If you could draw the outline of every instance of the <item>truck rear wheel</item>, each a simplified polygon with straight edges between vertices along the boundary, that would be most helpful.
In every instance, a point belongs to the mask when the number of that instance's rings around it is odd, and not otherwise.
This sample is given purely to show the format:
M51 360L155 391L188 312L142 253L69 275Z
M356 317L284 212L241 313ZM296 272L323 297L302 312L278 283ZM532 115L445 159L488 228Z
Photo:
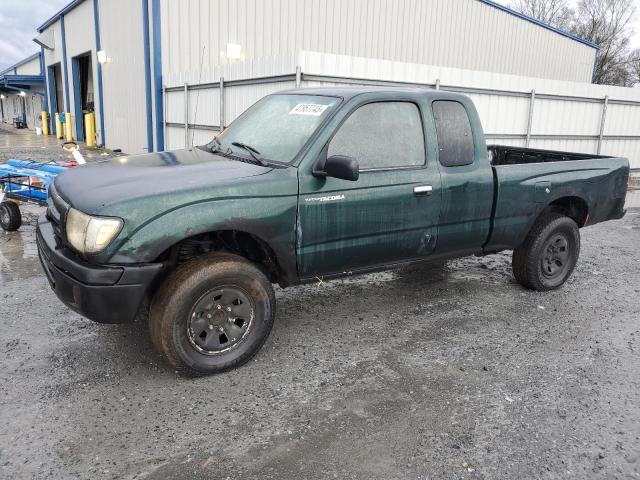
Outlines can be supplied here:
M540 218L534 225L523 243L513 251L512 264L513 272L516 279L520 284L532 290L545 291L558 288L563 285L572 273L578 260L580 248L580 236L578 227L575 221L567 216L553 213Z
M203 375L217 373L243 365L261 348L270 333L275 317L275 295L270 281L260 269L242 257L230 254L215 253L194 259L178 268L169 276L153 298L149 316L150 333L153 344L170 365L181 372L192 375Z
M21 214L19 208L17 204L11 201L3 201L0 205L0 227L7 231L14 231L18 230L22 223L22 219Z

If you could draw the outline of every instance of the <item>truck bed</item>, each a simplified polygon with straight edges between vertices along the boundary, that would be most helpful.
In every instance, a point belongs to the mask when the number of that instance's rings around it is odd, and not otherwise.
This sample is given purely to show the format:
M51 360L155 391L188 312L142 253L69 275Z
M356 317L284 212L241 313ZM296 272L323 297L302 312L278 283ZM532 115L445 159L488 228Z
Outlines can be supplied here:
M495 166L506 165L568 161L595 159L599 158L603 159L612 157L590 154L567 152L529 148L499 145L487 145L490 163Z
M624 214L624 202L629 172L628 160L623 158L495 145L487 146L494 178L494 209L492 213L492 230L488 241L484 248L485 252L512 248L519 245L542 209L553 202L563 203L575 210L577 223L581 227L620 217Z

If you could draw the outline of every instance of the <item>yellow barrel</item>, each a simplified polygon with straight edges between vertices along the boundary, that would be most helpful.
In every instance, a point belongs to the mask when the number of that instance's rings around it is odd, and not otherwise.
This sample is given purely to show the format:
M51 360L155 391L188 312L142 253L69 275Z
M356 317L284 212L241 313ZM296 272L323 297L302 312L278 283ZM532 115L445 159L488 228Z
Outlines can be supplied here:
M93 112L84 115L85 139L87 147L95 147L96 142L95 141L95 116Z
M42 131L43 135L49 135L49 131L48 116L46 111L42 111L41 115L42 123Z
M70 113L66 111L65 116L65 133L66 141L72 141L73 139L72 117Z
M63 130L62 123L60 119L59 113L55 113L56 138L61 139L63 138Z

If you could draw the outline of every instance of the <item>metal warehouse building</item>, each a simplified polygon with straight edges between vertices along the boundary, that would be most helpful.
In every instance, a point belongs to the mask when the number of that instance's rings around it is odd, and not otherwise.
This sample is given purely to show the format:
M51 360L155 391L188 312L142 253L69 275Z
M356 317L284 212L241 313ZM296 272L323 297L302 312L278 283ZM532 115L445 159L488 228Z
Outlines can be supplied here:
M97 144L133 153L165 149L165 78L224 67L234 62L250 64L304 51L376 59L576 82L590 82L597 51L597 46L486 0L80 0L75 0L40 26L35 40L42 48L46 94L45 109L49 112L71 112L75 138L83 140L83 111L96 110ZM213 106L204 104L200 108L204 110ZM234 116L226 115L227 123Z
M0 120L4 123L12 123L21 122L27 127L33 129L39 124L41 113L45 107L44 71L41 54L37 53L0 72Z

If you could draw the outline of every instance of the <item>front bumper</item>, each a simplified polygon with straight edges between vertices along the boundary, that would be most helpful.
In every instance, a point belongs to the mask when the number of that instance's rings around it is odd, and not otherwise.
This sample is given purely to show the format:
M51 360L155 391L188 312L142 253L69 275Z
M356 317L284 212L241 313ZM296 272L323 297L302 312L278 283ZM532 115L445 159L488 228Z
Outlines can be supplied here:
M58 246L52 225L44 214L39 218L36 233L38 253L44 271L55 294L68 307L91 320L101 323L128 323L133 321L149 288L165 265L160 263L127 265L101 266L90 264L81 260L67 248Z

